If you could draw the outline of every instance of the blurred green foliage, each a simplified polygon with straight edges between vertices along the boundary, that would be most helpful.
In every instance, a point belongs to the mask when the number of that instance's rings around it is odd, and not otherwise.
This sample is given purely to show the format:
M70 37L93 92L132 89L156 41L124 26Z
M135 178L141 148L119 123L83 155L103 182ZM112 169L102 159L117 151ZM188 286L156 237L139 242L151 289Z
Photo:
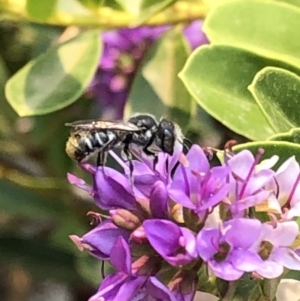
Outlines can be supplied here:
M176 1L136 0L132 1L116 0L59 0L55 1L21 0L0 0L0 103L1 107L0 116L0 257L6 272L2 277L21 267L33 282L48 279L71 286L74 300L85 300L100 279L98 262L84 254L80 254L68 238L68 234L84 234L90 227L86 212L96 209L88 196L73 189L66 180L66 172L74 172L84 178L83 172L66 156L64 149L69 130L63 126L65 122L80 119L98 118L100 111L96 103L85 91L96 70L101 54L100 32L113 28L128 27L139 24L157 25L181 23L166 34L148 53L134 81L127 106L127 112L146 111L158 115L166 114L178 122L193 141L209 146L222 146L225 141L233 138L241 141L254 140L236 147L237 151L247 148L255 152L261 147L265 149L265 157L276 154L281 156L281 161L294 154L300 161L300 151L298 135L300 120L299 108L300 42L300 1L239 0L231 1L196 0ZM204 29L212 45L201 47L191 54L182 35L183 25L190 21L206 17ZM1 300L7 300L16 287L13 281L6 280L6 288L0 289L6 293ZM23 290L17 301L27 300Z

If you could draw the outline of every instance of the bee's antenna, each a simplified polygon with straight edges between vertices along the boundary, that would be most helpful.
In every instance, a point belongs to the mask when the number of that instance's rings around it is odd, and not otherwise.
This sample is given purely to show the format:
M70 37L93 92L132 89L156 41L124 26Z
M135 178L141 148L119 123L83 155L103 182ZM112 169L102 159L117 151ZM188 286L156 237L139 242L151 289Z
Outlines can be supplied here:
M192 144L193 144L192 141L185 137L184 136L183 141L178 140L179 143L183 146L184 150L189 151ZM186 143L187 142L189 143Z
M187 151L189 151L191 146L193 143L191 140L185 137L184 136L183 143L184 148L185 147Z

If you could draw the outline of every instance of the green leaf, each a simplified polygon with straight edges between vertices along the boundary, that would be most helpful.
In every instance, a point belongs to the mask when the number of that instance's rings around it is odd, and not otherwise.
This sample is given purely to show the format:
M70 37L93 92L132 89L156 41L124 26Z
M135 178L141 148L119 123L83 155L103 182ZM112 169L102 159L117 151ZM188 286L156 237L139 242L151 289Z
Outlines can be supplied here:
M70 40L51 49L47 52L29 63L12 77L7 83L5 92L9 103L20 116L40 115L49 113L63 108L74 102L83 92L91 80L98 65L100 50L100 44L99 33L94 31L81 34L75 38Z
M283 132L300 125L299 109L300 93L300 77L293 73L283 69L271 67L267 67L257 73L252 83L249 87L249 89L264 114L276 132Z
M261 148L265 151L262 157L262 160L270 158L274 155L278 155L279 156L279 160L276 165L277 167L289 158L293 156L295 156L296 160L300 163L300 145L298 144L288 142L280 141L260 141L258 142L251 142L237 145L233 147L234 152L239 152L245 149L247 149L251 151L255 156L260 148Z
M124 0L116 0L121 7L125 10L134 14L139 14L142 4L143 0L130 0L132 1ZM107 4L112 1L110 0L106 0Z
M2 235L0 238L0 257L2 265L9 264L20 265L28 270L37 278L49 279L49 278L65 282L66 283L74 283L74 281L80 281L80 277L76 271L76 257L71 253L59 248L55 247L45 240L35 238L33 239L27 239L19 237L6 236Z
M138 72L135 77L134 82L132 86L128 102L126 104L126 115L130 115L134 113L143 112L147 112L154 115L158 117L166 113L166 108L147 80L143 77L141 72Z
M8 73L7 67L4 61L0 55L0 105L1 109L0 120L0 133L6 136L11 137L14 130L12 125L15 121L16 115L15 113L9 105L6 100L4 93L4 88L7 81L9 72Z
M29 15L33 20L44 21L50 18L54 13L56 9L58 0L42 0L44 1L36 0L27 0L26 3L26 8L27 12Z
M213 7L221 4L229 0L203 0L203 2L207 4L209 7Z
M84 6L92 10L96 10L102 6L109 6L105 4L107 3L106 2L108 1L102 0L76 0ZM112 4L116 4L114 2L116 2L112 0L109 2L113 2Z
M180 112L185 116L185 120L181 122L186 125L188 123L190 115L192 114L195 108L194 100L192 99L187 90L178 76L179 71L182 69L189 55L189 49L179 28L175 28L164 35L153 48L145 65L143 66L142 73L144 77L151 85L151 86L162 102L169 110Z
M92 18L92 13L90 9L89 9L80 2L82 1L72 0L61 0L63 1L58 1L58 11L64 13L74 15L91 15Z
M292 279L299 280L300 282L300 271L294 270L289 270L286 275L284 275L283 279Z
M185 85L190 93L204 110L232 130L252 140L263 140L275 133L250 93L247 89L248 85L252 82L253 78L257 72L267 65L280 65L280 62L265 59L247 51L229 46L215 45L217 46L203 46L194 51L187 61L185 66L179 75Z
M300 0L275 0L277 1L293 5L299 7L300 7Z
M12 215L19 215L29 217L33 219L52 219L57 218L62 216L65 211L62 203L56 202L47 199L42 197L28 189L26 189L9 181L1 180L0 183L0 211L7 214Z
M141 9L138 16L134 21L132 25L132 26L136 26L140 25L145 22L153 16L165 9L169 6L173 4L176 0L143 0L142 2Z
M275 141L284 141L293 143L300 144L300 128L295 128L285 133L280 133L270 137L268 140Z
M217 6L209 13L204 25L204 30L212 43L225 44L243 48L264 56L284 61L296 66L300 66L299 50L300 48L300 37L299 33L300 23L300 10L293 6L283 3L265 0L253 0L249 1L241 0L227 1L224 4Z
M240 301L245 300L249 301L253 300L258 301L265 301L262 290L260 286L260 283L253 279L249 274L245 274L242 278L238 280L238 284L235 291L233 300L231 301Z

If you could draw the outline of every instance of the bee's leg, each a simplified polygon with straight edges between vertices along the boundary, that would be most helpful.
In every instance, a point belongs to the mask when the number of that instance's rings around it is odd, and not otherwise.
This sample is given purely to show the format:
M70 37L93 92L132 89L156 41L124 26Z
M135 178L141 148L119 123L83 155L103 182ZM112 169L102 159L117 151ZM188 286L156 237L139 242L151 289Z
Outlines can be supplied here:
M108 151L114 143L115 142L115 138L114 138L110 140L105 144L103 145L98 153L97 160L97 166L101 166L102 168L103 174L104 172L104 166L106 162L107 157L107 153Z
M132 157L131 151L130 153L128 145L125 145L123 149L123 152L126 157L127 161L128 159L129 165L129 174L131 186L133 187L133 173L134 167Z
M104 169L105 161L106 163L107 154L105 151L104 153L102 149L99 153L98 151L97 160L97 166L101 166L103 174L105 174Z
M169 159L167 156L166 163L166 172L168 175L169 171Z

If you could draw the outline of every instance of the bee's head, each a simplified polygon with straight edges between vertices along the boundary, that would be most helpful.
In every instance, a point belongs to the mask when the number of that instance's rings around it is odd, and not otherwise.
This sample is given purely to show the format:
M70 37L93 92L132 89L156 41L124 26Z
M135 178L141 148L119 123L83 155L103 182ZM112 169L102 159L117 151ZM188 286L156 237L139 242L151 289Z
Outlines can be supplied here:
M176 147L176 143L178 142L182 144L183 137L181 131L181 130L178 125L166 119L161 119L158 125L158 126L156 134L156 145L164 152L168 153L169 155L173 155L174 151Z
M148 130L152 130L156 129L157 125L157 122L154 116L146 114L138 114L134 115L128 119L129 122L134 124L138 127L146 131Z
M84 151L79 147L78 142L76 138L72 136L70 136L66 144L66 152L70 158L71 158L79 162L80 162L87 157Z

